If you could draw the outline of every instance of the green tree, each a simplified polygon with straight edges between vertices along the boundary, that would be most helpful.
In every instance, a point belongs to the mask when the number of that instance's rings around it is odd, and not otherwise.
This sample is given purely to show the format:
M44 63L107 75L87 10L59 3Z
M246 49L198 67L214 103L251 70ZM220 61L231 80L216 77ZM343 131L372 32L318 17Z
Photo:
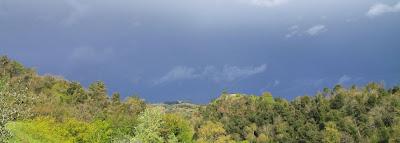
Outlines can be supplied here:
M84 122L71 118L66 119L63 121L58 121L51 117L39 117L32 120L19 121L10 123L6 125L12 132L14 136L8 141L13 142L29 142L52 143L58 142L69 143L83 142L88 143L108 143L112 141L112 131L108 122L102 121L97 120L92 122Z
M112 94L111 98L111 102L115 105L116 104L120 104L121 100L120 93L116 92Z
M81 109L79 109L83 112L87 112L89 116L90 117L85 117L89 119L87 120L98 119L103 119L107 116L105 114L106 110L105 110L108 106L109 105L109 101L107 93L106 85L101 81L97 81L89 85L88 92L88 99L85 103L81 105Z
M257 137L256 142L259 143L265 143L270 142L270 139L266 134L262 133Z
M105 83L101 81L97 81L91 84L90 84L88 89L89 97L90 98L92 102L97 103L101 108L105 108L107 104L108 100L107 90L106 87Z
M181 116L177 114L165 114L165 115L163 119L164 121L162 133L165 139L166 138L170 138L171 134L175 137L178 142L190 143L192 140L194 132L193 128L188 121Z
M77 82L71 82L69 85L69 86L66 92L67 92L67 95L71 96L72 100L73 100L72 103L74 104L83 103L88 98L86 93L83 87Z
M148 108L142 113L140 115L138 119L139 124L135 127L135 131L134 132L135 136L131 139L132 142L149 143L160 143L164 142L164 140L161 135L161 127L163 126L164 122L162 119L164 114L161 108L159 107L151 107L153 108Z
M12 78L23 74L27 71L23 66L23 65L15 61L11 60L6 56L1 56L0 59L0 76L3 77L7 77Z
M264 92L261 96L262 103L263 102L264 102L268 104L270 104L274 103L274 100L272 94L268 92Z
M204 143L213 143L222 142L220 143L226 142L230 142L231 140L229 135L228 135L223 127L223 124L222 124L218 122L206 121L205 124L204 124L198 129L197 134L198 139L197 142Z
M9 82L7 78L1 78L0 81L0 117L1 115L0 124L0 142L4 142L8 139L10 135L8 130L6 129L6 125L8 122L27 118L27 117L31 116L31 103L33 102L34 98L31 96L29 96L28 91L26 87L21 87L15 86L11 87Z
M324 132L323 133L323 142L328 143L340 143L341 135L339 131L337 129L335 123L331 122L327 122L329 123L326 123Z

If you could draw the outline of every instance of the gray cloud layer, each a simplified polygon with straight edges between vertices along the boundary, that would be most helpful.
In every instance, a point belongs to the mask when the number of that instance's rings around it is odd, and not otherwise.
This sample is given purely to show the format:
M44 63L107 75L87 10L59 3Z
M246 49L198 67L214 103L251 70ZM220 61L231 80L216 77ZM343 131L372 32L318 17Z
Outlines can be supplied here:
M370 6L379 0L353 0L348 1L328 0L173 0L0 0L0 53L5 54L31 67L36 67L39 73L50 73L57 74L86 85L95 80L104 80L109 86L109 92L119 91L126 96L134 92L152 101L172 100L182 98L192 99L198 102L205 102L214 95L218 95L221 90L228 89L234 92L255 93L265 86L275 95L289 98L307 91L314 91L337 83L344 72L352 78L348 82L344 76L341 82L359 84L357 76L367 77L365 81L384 80L392 85L398 81L400 68L399 63L399 45L398 41L400 20L395 12L398 6L392 2L400 0L380 0L385 6ZM365 15L371 7L371 15L388 15L385 19L372 19ZM261 64L268 61L268 73L266 66ZM286 90L287 87L296 87L292 90ZM291 82L298 79L304 79L297 82ZM318 80L323 77L328 80ZM168 97L159 95L173 95ZM350 22L344 22L348 18Z

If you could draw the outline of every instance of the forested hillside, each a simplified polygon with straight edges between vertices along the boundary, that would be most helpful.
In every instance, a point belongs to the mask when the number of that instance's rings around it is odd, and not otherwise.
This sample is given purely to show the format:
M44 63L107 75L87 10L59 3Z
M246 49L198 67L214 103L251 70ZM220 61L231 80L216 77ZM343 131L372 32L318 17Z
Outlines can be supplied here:
M147 103L139 97L132 96L122 99L119 93L108 94L106 86L103 81L94 81L88 88L84 88L80 83L49 75L39 76L33 69L27 68L15 61L3 56L0 61L0 142L49 143L77 142L82 143L138 142L149 143L228 143L232 142L251 143L285 142L325 142L329 143L374 142L400 142L400 86L386 88L380 83L370 83L362 87L352 86L348 88L338 85L332 88L326 88L313 96L302 96L290 101L280 98L274 98L268 91L259 96L251 95L223 93L220 97L205 105L197 105L188 103L156 104Z

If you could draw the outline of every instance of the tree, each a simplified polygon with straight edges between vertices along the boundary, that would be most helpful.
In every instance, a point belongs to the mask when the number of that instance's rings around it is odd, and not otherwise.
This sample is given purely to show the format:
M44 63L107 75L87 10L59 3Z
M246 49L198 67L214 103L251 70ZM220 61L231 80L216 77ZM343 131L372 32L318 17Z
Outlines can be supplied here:
M229 142L231 140L229 136L226 132L224 128L223 129L223 124L222 124L218 122L207 121L198 129L197 134L198 138L198 142L204 143L222 142L220 143L227 141L225 142Z
M266 134L262 133L257 137L256 142L259 143L265 143L270 142L270 140L268 136Z
M400 92L400 85L396 86L394 86L391 90L390 92L393 94L398 93L396 92Z
M338 84L334 86L333 91L336 95L337 94L343 91L343 86L339 84Z
M116 104L120 104L121 100L120 97L120 93L116 92L112 94L111 98L111 102L115 105Z
M28 91L26 87L22 87L16 86L11 87L9 82L7 78L4 78L0 79L0 117L1 115L0 122L0 142L5 142L10 136L9 132L6 128L6 124L11 121L19 120L20 119L24 119L30 116L31 116L31 111L30 113L31 106L30 106L34 98L28 95Z
M324 132L323 133L323 142L328 143L340 143L341 135L339 131L337 129L335 123L331 122L327 122L329 123L326 123Z
M83 88L78 82L73 82L71 83L70 83L68 88L67 91L67 95L71 96L71 97L73 101L71 102L75 104L82 103L88 98L86 94L84 89Z
M163 119L164 119L164 123L162 129L163 127L162 133L165 139L166 138L171 138L171 134L175 137L178 142L188 143L192 142L192 140L194 132L193 128L191 127L189 122L181 116L177 114L166 114Z
M389 139L390 142L400 142L400 119L399 117L394 125L393 124L392 132Z
M15 61L10 60L7 56L1 56L0 59L0 76L3 77L7 77L12 78L18 76L22 74L26 71L22 64L19 63Z
M89 98L90 98L92 102L98 103L102 108L106 107L108 101L107 90L104 82L100 81L97 81L89 85L88 91L89 93Z
M135 115L140 113L145 110L146 104L143 100L136 96L130 96L125 100L127 101L123 102L123 108L124 112L125 112L131 115Z
M289 139L290 139L290 135L288 131L290 129L288 123L284 121L283 120L280 116L277 116L274 120L274 127L273 132L274 130L274 136L277 142L290 142Z
M257 129L256 123L255 125L254 123L250 125L245 127L244 129L246 134L245 136L246 140L251 142L255 142L257 137L256 136L255 134Z
M91 117L89 117L89 120L96 118L104 119L106 115L104 113L109 104L109 98L108 100L107 90L105 85L104 82L100 81L97 81L89 85L88 92L88 100L84 103L86 104L80 105L83 107L79 110L85 110L82 112L88 112Z
M331 94L331 90L330 89L325 87L324 89L323 87L323 95L325 96L329 96Z
M339 95L335 95L331 101L330 107L333 109L339 109L343 107L344 105L344 98L345 98L343 94L337 94Z
M143 113L141 113L138 119L139 124L135 127L135 131L134 132L135 136L131 139L132 142L147 143L160 143L164 142L164 140L161 135L161 127L163 126L164 122L162 119L164 114L161 108L159 107L155 107L151 108L147 108Z
M268 92L264 92L261 96L261 100L266 103L269 104L275 103L274 102L274 100L272 94Z
M66 119L62 121L58 121L51 117L40 117L30 120L18 121L7 124L7 127L11 130L14 135L8 142L29 142L52 143L59 143L57 142L68 143L86 142L95 143L107 143L111 142L112 136L112 131L108 122L98 120L93 122L85 122L81 121L71 118Z

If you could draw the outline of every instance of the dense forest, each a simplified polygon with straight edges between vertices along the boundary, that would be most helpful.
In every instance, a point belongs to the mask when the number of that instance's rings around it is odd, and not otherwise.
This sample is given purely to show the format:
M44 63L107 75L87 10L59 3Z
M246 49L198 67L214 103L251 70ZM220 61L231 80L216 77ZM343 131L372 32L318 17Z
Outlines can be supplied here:
M237 143L299 142L303 143L310 142L344 143L359 142L400 142L400 87L385 88L382 83L376 83L372 82L362 87L352 86L347 88L340 85L324 89L313 96L301 96L289 101L285 99L273 97L270 93L266 92L261 95L253 95L222 93L220 97L203 106L184 102L157 104L146 103L143 99L136 96L129 96L123 100L118 92L108 96L106 85L101 81L94 82L86 88L77 82L66 80L60 77L48 75L39 75L33 70L3 55L0 59L0 142L47 143L61 143L65 142L90 143L130 142L139 143Z

